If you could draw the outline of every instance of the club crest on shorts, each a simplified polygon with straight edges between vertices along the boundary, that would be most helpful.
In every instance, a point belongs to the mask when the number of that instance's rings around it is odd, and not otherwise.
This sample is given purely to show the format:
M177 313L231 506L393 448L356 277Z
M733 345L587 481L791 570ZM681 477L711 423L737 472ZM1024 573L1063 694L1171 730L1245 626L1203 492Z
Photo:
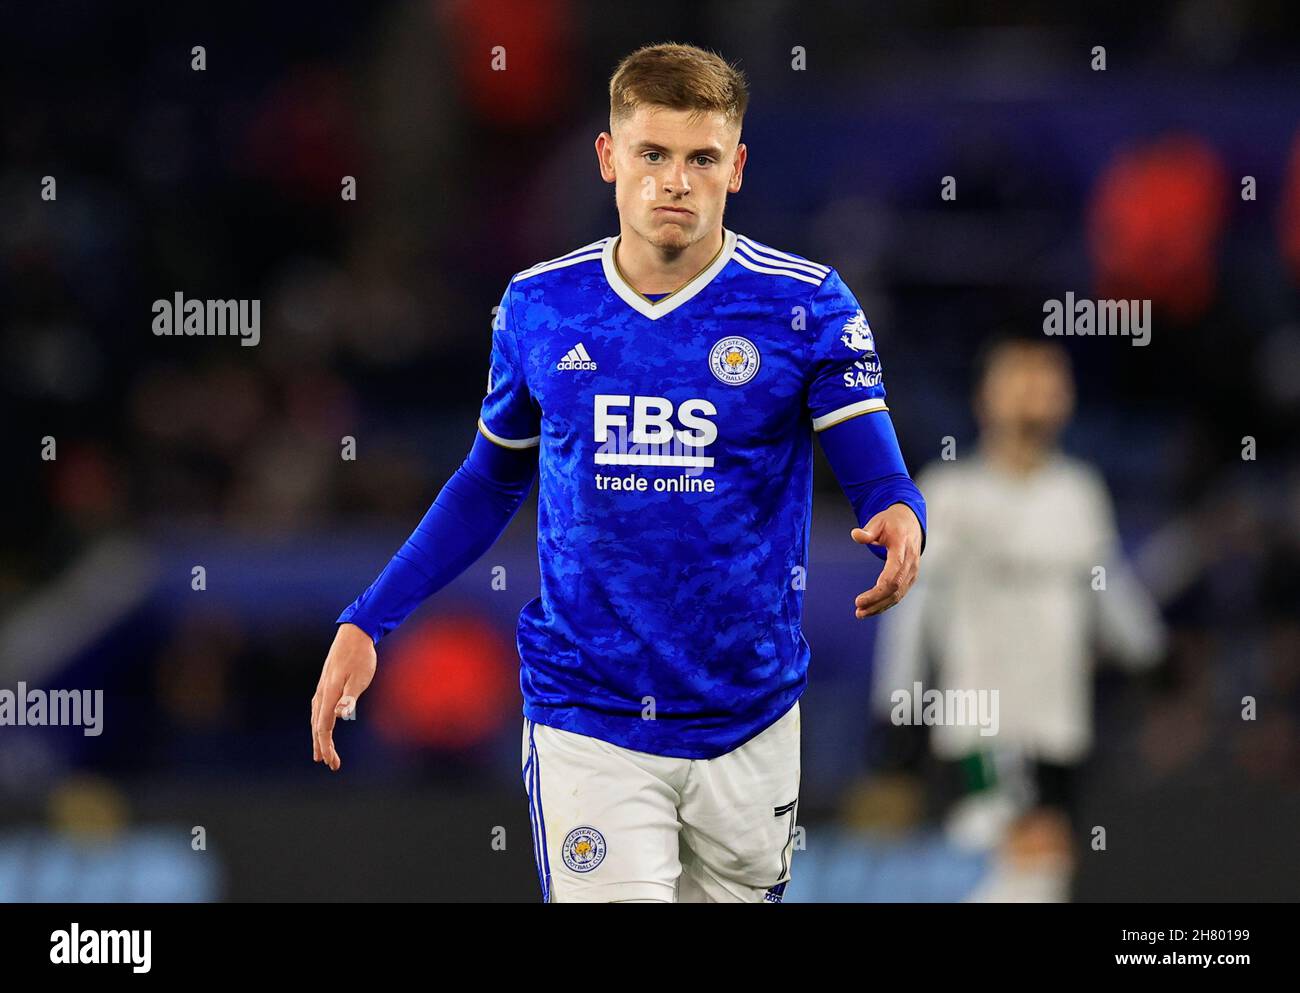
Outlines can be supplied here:
M587 826L580 826L569 832L564 841L562 848L562 857L566 866L573 871L583 873L592 871L600 865L606 855L606 844L602 834L594 828Z
M720 339L713 347L710 354L709 363L711 371L718 380L729 385L741 385L753 379L759 369L760 357L756 346L746 338L738 336L730 336Z

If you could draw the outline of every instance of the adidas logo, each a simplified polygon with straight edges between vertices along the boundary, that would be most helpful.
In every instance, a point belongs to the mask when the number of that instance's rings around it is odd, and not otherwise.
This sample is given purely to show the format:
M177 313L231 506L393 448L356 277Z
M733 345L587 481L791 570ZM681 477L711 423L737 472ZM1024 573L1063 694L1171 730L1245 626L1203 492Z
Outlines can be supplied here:
M597 364L589 355L584 345L580 342L575 347L570 349L566 354L557 364L556 369L561 370L597 370Z

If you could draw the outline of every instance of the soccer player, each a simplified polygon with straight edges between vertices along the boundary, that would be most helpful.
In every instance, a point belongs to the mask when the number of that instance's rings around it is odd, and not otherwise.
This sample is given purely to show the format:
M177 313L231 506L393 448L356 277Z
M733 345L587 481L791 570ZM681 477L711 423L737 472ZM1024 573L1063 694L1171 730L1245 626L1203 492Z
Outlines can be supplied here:
M1092 683L1099 655L1139 672L1159 663L1166 640L1158 609L1123 559L1110 494L1096 468L1061 451L1058 442L1074 411L1075 387L1068 355L1058 342L1038 336L1002 337L986 346L975 393L980 443L972 455L931 464L920 474L936 521L943 522L928 552L927 574L907 604L881 624L873 706L882 718L890 712L894 693L926 681L940 691L997 693L998 733L990 736L973 720L932 727L929 746L951 778L963 780L964 793L948 821L951 836L965 844L998 850L991 873L975 896L989 902L1066 900L1073 869L1072 819L1077 813L1078 773L1093 745Z
M888 413L873 333L856 299L834 269L756 242L722 226L726 196L740 190L748 149L738 141L749 94L742 74L713 53L668 43L640 49L623 60L610 82L610 127L595 143L601 177L614 185L620 232L519 272L509 281L494 322L488 387L471 452L377 581L343 612L313 700L313 757L338 770L333 723L351 712L375 672L375 644L418 605L472 563L499 537L540 472L538 523L541 593L522 609L518 629L524 721L521 760L543 901L780 902L790 874L799 784L799 697L805 687L809 650L800 628L811 510L812 436L815 432L861 523L850 536L886 560L877 583L854 602L857 619L877 614L900 601L915 579L924 540L925 504L905 467Z

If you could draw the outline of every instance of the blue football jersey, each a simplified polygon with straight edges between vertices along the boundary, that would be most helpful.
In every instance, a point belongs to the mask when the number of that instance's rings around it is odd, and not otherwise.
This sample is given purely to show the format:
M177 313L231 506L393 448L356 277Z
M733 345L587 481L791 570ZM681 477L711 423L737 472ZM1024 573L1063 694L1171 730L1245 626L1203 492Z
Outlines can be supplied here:
M806 685L809 649L801 630L803 581L810 532L813 433L862 413L885 409L885 392L871 329L856 298L833 268L768 247L725 229L722 248L709 265L680 289L652 301L625 282L615 261L615 236L515 274L495 315L489 378L478 427L493 442L512 449L540 445L538 534L541 592L521 612L517 635L525 716L547 725L659 755L709 759L734 749L773 723L793 705Z

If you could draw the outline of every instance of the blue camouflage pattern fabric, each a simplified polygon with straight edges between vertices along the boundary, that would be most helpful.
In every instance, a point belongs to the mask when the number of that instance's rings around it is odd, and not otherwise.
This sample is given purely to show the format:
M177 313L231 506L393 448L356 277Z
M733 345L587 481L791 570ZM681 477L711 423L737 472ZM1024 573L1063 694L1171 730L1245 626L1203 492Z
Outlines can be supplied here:
M885 393L871 329L854 295L832 268L762 245L724 228L723 246L708 268L686 286L653 302L627 285L614 260L615 237L599 241L513 276L494 319L489 381L478 425L487 438L512 449L540 445L538 542L541 593L522 608L517 633L525 716L537 722L658 755L709 759L734 749L772 724L794 704L806 685L810 650L800 628L812 500L812 434L842 419L884 407Z

